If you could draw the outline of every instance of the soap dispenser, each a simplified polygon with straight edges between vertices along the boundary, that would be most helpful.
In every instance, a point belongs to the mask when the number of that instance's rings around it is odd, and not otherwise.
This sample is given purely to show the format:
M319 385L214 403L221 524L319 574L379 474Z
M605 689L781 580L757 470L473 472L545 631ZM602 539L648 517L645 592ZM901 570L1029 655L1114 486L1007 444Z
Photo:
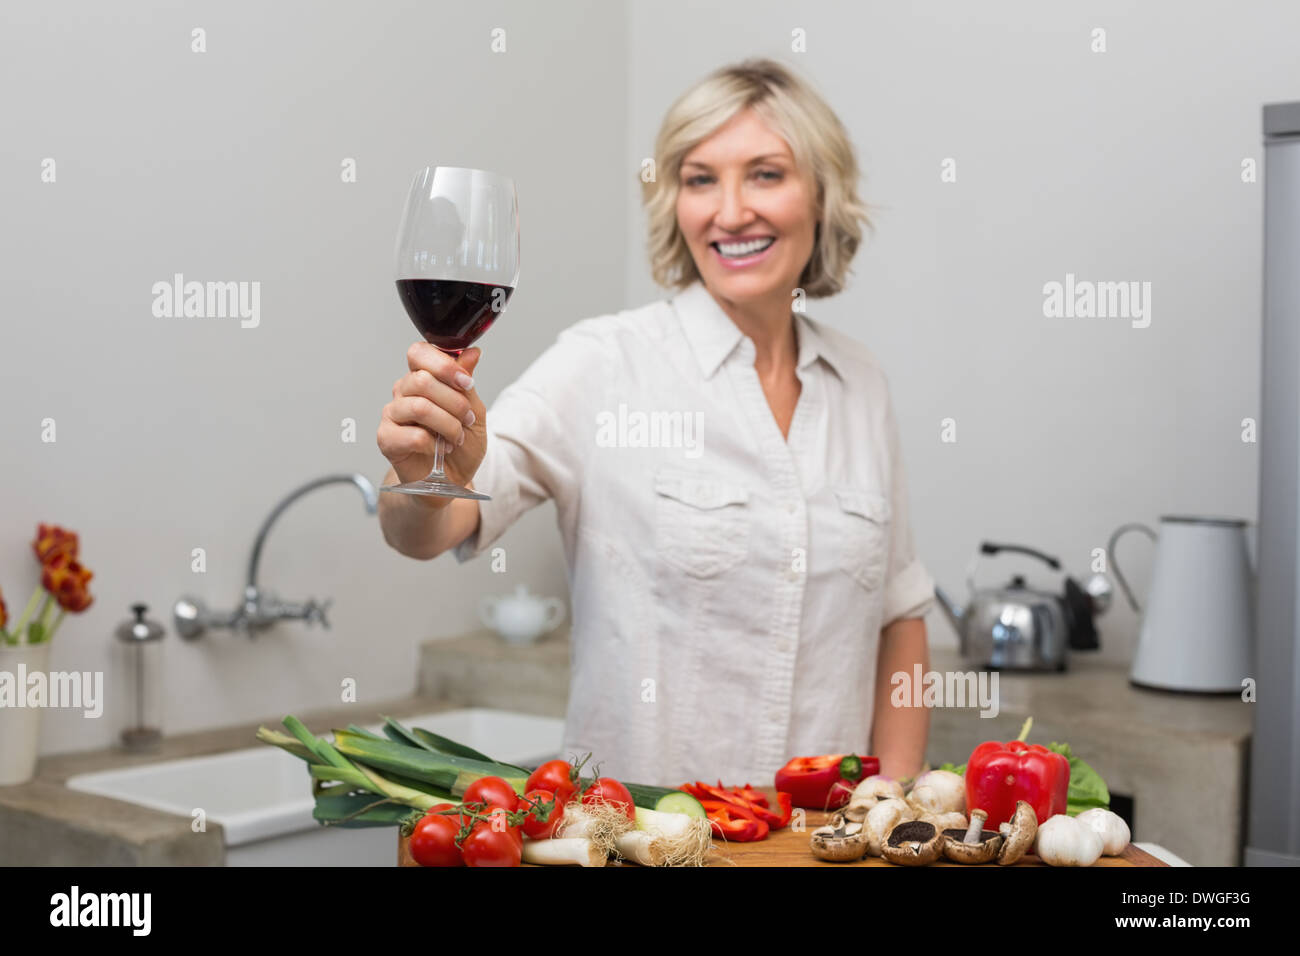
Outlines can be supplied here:
M165 632L157 622L146 619L147 605L138 603L131 606L135 618L122 623L115 631L120 645L120 659L125 677L124 699L128 702L128 712L123 715L123 724L120 737L122 745L128 750L137 752L156 749L161 741L161 721L162 639Z

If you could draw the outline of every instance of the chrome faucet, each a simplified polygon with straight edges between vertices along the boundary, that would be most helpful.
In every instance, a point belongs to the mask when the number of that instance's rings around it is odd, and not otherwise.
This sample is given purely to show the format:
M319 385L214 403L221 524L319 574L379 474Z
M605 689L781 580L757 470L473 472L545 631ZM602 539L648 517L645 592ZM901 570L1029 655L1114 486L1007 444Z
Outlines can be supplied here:
M173 616L178 634L185 639L197 639L209 628L229 629L250 637L279 621L287 619L318 623L328 629L329 623L326 614L332 601L311 599L303 603L282 602L269 592L263 593L256 583L262 549L270 528L287 507L301 496L319 487L337 483L349 483L355 485L363 495L367 514L377 514L378 493L374 485L364 476L353 473L327 476L308 482L285 496L272 510L257 533L250 557L242 604L237 609L227 612L210 611L200 599L192 596L181 597L173 606Z

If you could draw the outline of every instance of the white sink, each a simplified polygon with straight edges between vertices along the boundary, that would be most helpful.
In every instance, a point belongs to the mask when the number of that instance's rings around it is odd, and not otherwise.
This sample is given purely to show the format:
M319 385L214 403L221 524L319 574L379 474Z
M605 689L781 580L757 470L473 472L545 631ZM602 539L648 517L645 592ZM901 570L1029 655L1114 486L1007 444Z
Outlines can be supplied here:
M75 776L66 781L70 789L109 797L194 819L196 810L203 810L207 821L222 824L228 865L394 865L397 841L394 827L351 829L323 827L312 818L311 779L303 760L268 744L246 749ZM424 728L486 753L494 759L529 767L561 754L564 720L484 708L470 708L402 718L404 726ZM382 724L368 724L367 729L381 733Z

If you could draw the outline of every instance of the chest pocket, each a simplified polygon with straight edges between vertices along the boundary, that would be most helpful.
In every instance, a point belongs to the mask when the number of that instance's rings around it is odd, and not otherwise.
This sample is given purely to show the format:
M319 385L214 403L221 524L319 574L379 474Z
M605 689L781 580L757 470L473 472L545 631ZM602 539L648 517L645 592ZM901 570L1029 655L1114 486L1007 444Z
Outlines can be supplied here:
M713 577L743 562L749 553L752 517L749 505L750 496L747 487L726 480L660 471L654 477L654 489L656 493L656 552L660 560L692 576Z
M889 500L881 494L854 488L835 488L834 495L839 509L837 545L839 567L869 591L881 588L886 571L890 539L891 508Z

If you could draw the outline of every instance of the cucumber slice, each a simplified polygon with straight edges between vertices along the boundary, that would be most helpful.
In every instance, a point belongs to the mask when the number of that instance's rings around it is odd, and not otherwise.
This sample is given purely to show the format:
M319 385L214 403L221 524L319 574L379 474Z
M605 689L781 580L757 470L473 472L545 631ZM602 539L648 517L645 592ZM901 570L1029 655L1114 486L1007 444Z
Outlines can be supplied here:
M708 815L701 803L692 795L683 791L672 791L659 799L653 809L658 812L671 813L678 813L697 818L706 819Z

